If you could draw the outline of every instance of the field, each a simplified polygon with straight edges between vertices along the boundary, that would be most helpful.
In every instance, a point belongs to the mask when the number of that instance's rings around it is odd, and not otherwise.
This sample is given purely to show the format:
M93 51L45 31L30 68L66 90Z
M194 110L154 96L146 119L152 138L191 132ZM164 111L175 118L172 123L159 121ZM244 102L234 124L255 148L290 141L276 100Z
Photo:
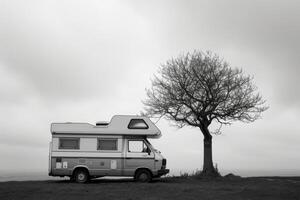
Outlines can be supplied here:
M192 177L172 177L155 180L150 183L137 183L130 179L118 180L106 180L100 179L94 180L87 184L78 184L70 182L66 180L54 181L19 181L4 182L0 183L0 200L13 199L64 199L68 200L85 199L122 199L129 200L146 199L144 200L165 199L179 200L186 199L199 199L203 200L210 199L223 199L234 200L241 199L246 200L255 199L273 200L282 199L286 200L291 199L300 199L300 177L281 177L237 178L222 178L215 180L203 180Z

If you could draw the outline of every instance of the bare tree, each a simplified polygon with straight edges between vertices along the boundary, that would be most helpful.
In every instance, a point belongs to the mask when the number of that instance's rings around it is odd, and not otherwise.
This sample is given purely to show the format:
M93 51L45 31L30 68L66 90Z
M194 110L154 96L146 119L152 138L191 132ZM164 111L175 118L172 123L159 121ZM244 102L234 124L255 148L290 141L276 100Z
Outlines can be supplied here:
M164 117L174 122L180 128L187 126L198 127L201 131L204 137L204 161L202 174L211 176L218 174L213 166L212 153L212 132L208 129L212 122L223 124L230 124L234 121L252 122L259 118L260 114L267 109L265 103L260 94L256 92L257 88L252 84L252 76L244 75L242 69L233 68L229 67L228 63L224 61L218 56L209 52L203 53L195 50L195 52L186 54L170 60L161 66L159 70L159 75L154 77L151 88L147 90L147 99L143 102L145 106L146 115L154 117Z

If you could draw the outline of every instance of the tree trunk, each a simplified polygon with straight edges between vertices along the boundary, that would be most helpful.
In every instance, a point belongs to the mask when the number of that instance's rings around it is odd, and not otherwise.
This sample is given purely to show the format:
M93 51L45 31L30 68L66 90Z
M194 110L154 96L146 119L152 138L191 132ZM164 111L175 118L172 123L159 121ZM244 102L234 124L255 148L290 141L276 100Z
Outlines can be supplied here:
M209 132L208 127L203 127L205 128L201 128L201 130L204 136L204 141L203 139L204 144L203 145L204 149L204 153L203 168L201 175L204 176L214 177L219 176L219 174L216 169L215 169L213 165L212 150L212 137L210 133Z
M203 172L210 172L214 171L212 156L212 137L204 137L204 145L203 143L204 149L204 155L203 168Z

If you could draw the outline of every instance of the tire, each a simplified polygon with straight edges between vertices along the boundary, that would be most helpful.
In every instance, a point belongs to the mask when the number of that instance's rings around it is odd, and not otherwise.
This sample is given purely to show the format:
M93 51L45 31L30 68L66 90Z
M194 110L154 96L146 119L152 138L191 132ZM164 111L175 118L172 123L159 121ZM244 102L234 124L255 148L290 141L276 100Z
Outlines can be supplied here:
M136 181L146 183L146 182L150 182L152 179L152 174L148 171L150 170L142 169L140 171L139 169L136 173L135 178Z
M84 183L88 182L89 178L89 174L87 170L83 169L79 169L77 170L76 170L74 174L74 178L77 183Z

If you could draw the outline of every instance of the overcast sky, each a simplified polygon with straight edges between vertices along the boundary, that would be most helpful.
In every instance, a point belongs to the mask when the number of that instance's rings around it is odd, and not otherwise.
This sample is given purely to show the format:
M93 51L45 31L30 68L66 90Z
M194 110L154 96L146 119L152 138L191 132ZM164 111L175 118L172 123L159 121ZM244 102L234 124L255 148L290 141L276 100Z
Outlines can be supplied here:
M270 107L262 116L260 120L250 124L237 123L222 128L223 135L213 137L213 158L221 171L229 170L247 175L242 170L252 170L291 171L300 174L300 159L300 128L298 120L300 112L300 93L298 76L300 75L300 5L299 1L285 0L218 1L166 0L147 1L137 0L78 1L72 0L43 1L39 0L18 1L14 0L0 0L0 156L1 160L0 171L46 171L48 163L48 144L51 138L49 127L51 122L79 121L92 123L103 120L109 121L114 114L138 114L143 108L142 100L146 98L145 89L150 86L150 80L157 71L158 67L169 59L193 50L210 50L220 55L234 67L242 68L244 72L254 76L254 82ZM203 158L202 135L197 128L188 128L178 129L169 125L168 121L162 120L157 123L163 135L159 140L152 140L155 147L159 149L168 160L168 167L173 171L189 171L201 168Z

